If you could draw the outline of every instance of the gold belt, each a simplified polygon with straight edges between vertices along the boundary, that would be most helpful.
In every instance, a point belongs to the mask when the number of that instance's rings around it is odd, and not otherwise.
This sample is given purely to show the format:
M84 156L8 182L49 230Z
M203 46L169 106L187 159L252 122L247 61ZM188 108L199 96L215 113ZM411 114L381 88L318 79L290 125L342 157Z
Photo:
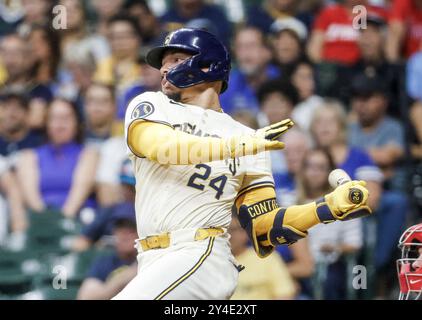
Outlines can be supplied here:
M145 238L139 241L143 251L146 251L152 249L162 248L166 248L170 246L170 233L163 233L163 234L151 236ZM204 240L205 239L222 234L225 231L221 228L202 228L197 230L194 239L196 241Z

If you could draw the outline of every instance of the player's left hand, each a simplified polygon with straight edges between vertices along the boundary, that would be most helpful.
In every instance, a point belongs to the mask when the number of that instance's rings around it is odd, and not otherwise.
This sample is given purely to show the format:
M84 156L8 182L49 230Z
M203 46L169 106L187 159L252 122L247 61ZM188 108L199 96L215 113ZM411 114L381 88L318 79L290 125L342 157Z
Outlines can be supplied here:
M276 140L284 133L294 125L294 122L290 119L286 119L268 126L264 127L255 131L255 136L259 138L263 138L267 140Z
M327 205L331 214L335 220L349 220L365 216L372 214L372 211L367 203L369 195L369 191L367 190L365 181L358 181L354 180L346 183L339 186L332 192L326 195L325 195L323 204ZM321 215L324 210L324 208L317 204L317 211L321 221Z

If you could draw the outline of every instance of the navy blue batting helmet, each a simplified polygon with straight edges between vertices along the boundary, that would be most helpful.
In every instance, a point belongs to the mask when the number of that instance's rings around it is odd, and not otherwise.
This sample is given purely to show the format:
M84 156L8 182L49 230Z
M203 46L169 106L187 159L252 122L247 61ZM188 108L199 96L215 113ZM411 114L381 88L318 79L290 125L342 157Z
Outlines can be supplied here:
M205 30L188 28L183 28L170 33L166 38L163 45L152 49L148 53L146 57L147 63L153 67L159 69L162 67L162 59L166 50L173 49L182 51L193 55L193 56L170 70L166 75L166 79L175 86L181 88L189 87L204 82L223 81L221 93L226 90L230 69L230 54L222 43L211 33ZM208 71L203 72L202 68L208 68Z

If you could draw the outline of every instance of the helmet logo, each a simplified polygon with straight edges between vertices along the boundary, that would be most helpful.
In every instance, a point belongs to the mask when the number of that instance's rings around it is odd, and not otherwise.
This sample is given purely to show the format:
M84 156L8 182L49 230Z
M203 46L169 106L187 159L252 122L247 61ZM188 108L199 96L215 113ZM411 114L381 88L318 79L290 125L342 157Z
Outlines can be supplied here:
M164 43L165 46L169 44L171 40L171 39L173 36L174 32L172 32L166 36Z

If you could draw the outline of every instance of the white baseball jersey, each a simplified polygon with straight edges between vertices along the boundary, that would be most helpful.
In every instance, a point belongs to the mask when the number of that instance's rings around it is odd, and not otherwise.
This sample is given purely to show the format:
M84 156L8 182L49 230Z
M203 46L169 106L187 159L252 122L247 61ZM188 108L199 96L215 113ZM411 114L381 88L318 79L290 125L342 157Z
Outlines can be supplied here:
M136 198L135 203L138 233L140 238L186 228L229 227L231 219L231 211L236 197L247 190L266 185L273 186L270 159L268 152L256 155L195 165L163 165L135 155L128 148L129 156L133 162L136 179ZM125 135L130 124L137 119L142 119L167 125L175 129L198 136L228 137L241 134L252 134L253 130L236 121L225 113L173 101L160 92L146 92L134 98L127 108L125 120Z

